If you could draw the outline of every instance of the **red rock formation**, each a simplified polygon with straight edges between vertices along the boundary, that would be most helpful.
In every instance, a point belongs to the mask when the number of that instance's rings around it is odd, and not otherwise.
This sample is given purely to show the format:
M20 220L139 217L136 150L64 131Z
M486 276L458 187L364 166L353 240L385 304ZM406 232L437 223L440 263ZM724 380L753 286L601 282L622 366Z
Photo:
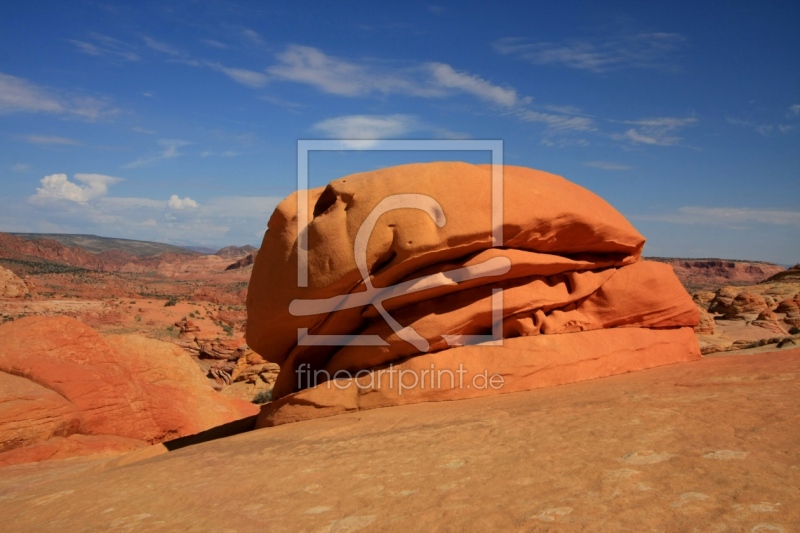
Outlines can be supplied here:
M709 313L702 307L698 306L700 313L700 320L698 325L694 329L695 333L702 334L714 334L715 330L715 324L714 317Z
M757 293L744 291L738 293L733 299L729 299L729 295L726 291L723 296L719 296L713 300L709 308L709 312L722 313L726 319L744 319L746 315L756 315L769 308L763 296Z
M0 266L0 298L21 298L28 294L29 290L25 282L12 272Z
M257 251L255 251L242 258L231 264L225 268L226 271L238 269L246 267L254 264L257 255Z
M778 275L785 271L784 267L775 264L763 262L716 259L687 259L665 258L648 258L671 265L683 285L691 290L714 288L724 285L748 285L762 282L771 276Z
M792 298L781 301L776 308L775 311L779 313L784 313L785 315L784 321L795 326L800 326L800 292Z
M667 264L639 261L644 238L613 208L596 195L557 176L520 167L504 167L503 248L492 247L491 168L460 163L435 163L395 167L336 180L326 187L309 191L308 221L309 267L308 288L297 287L297 195L281 203L273 214L253 271L248 296L247 343L266 359L282 365L273 393L276 399L305 388L302 370L372 374L386 364L418 365L460 360L508 375L517 390L586 379L700 357L691 329L699 320L699 311ZM381 305L402 326L392 327L367 299L350 306L347 301L329 300L326 311L302 311L307 302L351 295L353 300L368 289L361 272L368 272L371 286L387 287L425 277L428 289L404 292ZM314 335L373 335L385 340L385 346L337 346L297 344L299 327ZM450 348L454 336L485 335L500 327L505 339L503 347ZM392 195L424 195L423 207L389 210L377 218L370 214ZM418 392L402 399L450 399L475 395L463 390L429 395ZM556 378L529 370L543 361L564 360ZM502 289L501 322L492 313L493 289ZM487 274L456 284L452 277L484 268ZM314 402L319 391L307 390L296 394L296 402ZM358 233L367 219L376 224L368 237ZM378 403L384 406L401 400L390 394ZM348 402L334 390L328 403ZM365 255L365 265L359 266L353 250ZM578 335L553 335L589 331ZM558 354L549 360L543 353Z
M794 281L800 281L800 263L787 270L778 273L772 276L765 281L781 281L785 282Z
M228 246L217 251L214 255L227 259L238 259L258 251L256 248L250 245L246 245L241 247L233 246Z
M14 451L11 455L0 454L0 464L38 460L45 456L91 453L103 450L117 451L120 446L137 447L195 433L254 414L256 410L251 404L221 397L212 390L193 361L175 345L137 336L112 336L105 339L85 324L68 317L29 317L0 326L0 451Z

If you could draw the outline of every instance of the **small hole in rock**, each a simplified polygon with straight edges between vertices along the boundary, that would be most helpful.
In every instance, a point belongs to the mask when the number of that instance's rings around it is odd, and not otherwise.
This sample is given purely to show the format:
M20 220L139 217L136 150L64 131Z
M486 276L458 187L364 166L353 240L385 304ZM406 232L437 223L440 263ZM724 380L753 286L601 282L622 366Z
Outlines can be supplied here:
M314 207L313 214L314 218L328 211L337 201L337 197L335 192L332 187L328 186L319 197Z

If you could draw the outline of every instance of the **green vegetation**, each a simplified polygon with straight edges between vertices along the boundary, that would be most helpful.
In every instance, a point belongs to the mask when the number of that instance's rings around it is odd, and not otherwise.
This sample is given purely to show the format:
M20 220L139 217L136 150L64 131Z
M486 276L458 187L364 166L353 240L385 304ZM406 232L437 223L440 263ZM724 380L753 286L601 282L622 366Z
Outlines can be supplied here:
M262 390L257 393L255 397L251 401L255 404L262 404L270 402L272 398L272 390Z
M60 263L43 260L39 261L26 260L18 259L2 258L0 264L2 264L19 275L21 273L27 275L52 274L63 274L67 273L74 274L82 274L92 272L91 270Z
M170 297L164 305L164 307L166 307L175 306L177 303L177 297Z

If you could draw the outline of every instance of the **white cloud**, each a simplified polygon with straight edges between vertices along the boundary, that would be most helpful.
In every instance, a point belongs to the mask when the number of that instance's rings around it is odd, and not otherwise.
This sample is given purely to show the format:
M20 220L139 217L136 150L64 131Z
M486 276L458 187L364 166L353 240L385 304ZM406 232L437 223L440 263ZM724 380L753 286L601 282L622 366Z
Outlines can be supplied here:
M181 56L182 54L179 50L168 44L156 40L148 36L143 36L142 38L146 46L154 50L168 55L177 56Z
M74 40L69 41L78 48L78 50L85 54L95 56L101 56L113 60L120 59L131 62L137 62L141 59L135 48L135 47L116 39L100 34L93 33L89 35L90 41Z
M241 33L244 38L250 43L257 46L263 46L264 43L260 35L255 31L251 29L247 28L243 28Z
M677 144L683 139L675 134L676 131L697 122L697 119L692 117L679 118L673 117L660 117L656 118L643 119L635 121L624 121L621 123L637 126L634 128L630 128L623 133L611 135L614 138L620 140L627 140L634 143L664 146L672 146Z
M146 198L127 198L103 196L87 202L69 201L52 202L32 201L21 207L36 210L28 213L5 210L14 213L13 218L4 217L6 213L0 208L0 227L19 227L19 231L43 231L43 225L62 228L61 232L86 233L125 238L182 244L198 244L217 245L253 243L254 235L262 235L270 216L277 205L284 198L260 196L231 196L211 198L203 202L201 208L170 209L169 200L157 200ZM36 220L34 228L27 229L19 226L19 220ZM185 203L192 198L175 197Z
M111 116L117 114L119 110L110 108L107 101L91 97L67 97L55 94L51 91L42 88L24 79L6 74L0 73L0 114L14 112L50 113L66 115L73 115L88 120L95 120L103 116Z
M213 48L220 49L227 49L230 47L229 46L219 41L211 39L201 39L201 42Z
M70 138L55 136L33 135L26 135L21 138L25 141L34 144L47 144L70 145L79 145L82 144L78 141Z
M416 119L410 115L395 114L397 115L354 115L337 117L325 120L314 125L314 129L321 131L333 138L351 141L343 144L353 148L364 148L376 145L378 140L399 137L417 128Z
M765 124L726 116L726 121L730 124L750 128L759 134L765 137L770 137L777 132L783 134L788 133L796 129L796 125L784 124Z
M624 171L632 169L632 167L627 165L612 162L604 161L590 161L584 163L583 162L584 166L606 170L617 171Z
M268 72L277 79L307 84L327 93L350 97L368 94L375 91L384 92L397 92L400 87L408 85L405 80L391 76L377 76L364 67L328 56L318 49L305 46L293 45L277 55L278 64L268 68Z
M800 104L795 104L789 107L789 111L790 115L800 115Z
M591 131L595 129L594 122L590 118L578 116L563 115L548 113L544 113L527 109L521 109L516 112L517 116L524 121L533 122L537 122L546 124L551 133L559 133L581 131Z
M194 200L189 197L181 198L177 195L171 195L169 199L168 204L169 208L177 210L198 208L199 204Z
M66 111L64 105L56 98L46 91L23 79L0 73L0 112L12 112L16 111L37 112L62 113Z
M109 185L122 181L121 178L98 174L75 174L74 179L84 185L70 182L66 174L53 174L42 178L41 183L42 187L36 189L38 193L30 199L37 200L66 200L79 203L85 203L90 200L98 198L107 194Z
M164 149L160 157L164 159L168 159L172 158L177 157L182 154L178 153L178 148L184 146L191 144L187 141L182 140L178 139L162 139L157 142Z
M450 65L439 63L429 63L428 65L431 70L435 84L446 88L457 89L477 97L499 105L511 107L520 103L517 93L514 89L497 86L477 76L455 71ZM531 99L527 99L522 103L527 103Z
M559 43L547 42L533 42L520 38L504 38L493 43L494 50L501 55L509 55L536 65L558 65L597 73L601 73L628 68L651 68L674 69L669 60L670 55L684 46L687 38L673 33L652 32L626 35L609 39L605 41L574 39Z
M161 139L156 142L162 151L157 154L149 156L141 157L129 163L125 164L122 168L130 169L131 168L137 168L151 164L159 161L178 157L183 154L179 150L180 147L192 144L187 141L179 139Z
M292 45L276 56L278 63L268 68L267 72L276 80L307 84L325 93L348 97L366 96L373 94L395 94L427 98L439 98L458 93L464 93L498 105L509 107L528 103L530 98L521 98L513 88L495 85L476 75L455 70L452 66L442 63L423 63L394 68L368 63L358 63L330 56L318 49L306 46Z
M218 63L208 63L208 66L225 74L233 80L243 85L255 88L262 87L268 83L268 78L265 74L255 71L246 69L226 67Z
M703 224L718 225L736 228L748 223L759 223L763 224L795 226L800 227L800 211L781 209L734 207L716 207L686 206L678 209L676 213L644 215L631 215L630 219L648 220L684 224Z

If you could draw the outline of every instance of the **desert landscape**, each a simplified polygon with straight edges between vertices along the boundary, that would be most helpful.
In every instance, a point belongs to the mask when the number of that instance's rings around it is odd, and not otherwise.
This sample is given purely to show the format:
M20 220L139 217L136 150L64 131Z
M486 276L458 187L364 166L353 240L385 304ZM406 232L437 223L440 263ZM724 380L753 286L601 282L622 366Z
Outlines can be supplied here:
M0 532L165 532L285 533L500 532L793 533L800 525L800 2L472 2L409 0L405 2L209 0L5 2L0 20Z
M333 275L312 270L310 280L333 280L290 291L292 277L297 235L281 229L297 204L291 197L278 207L261 248L228 246L210 254L160 244L83 235L0 234L0 397L0 513L25 505L38 511L15 522L20 530L103 528L159 531L263 527L277 531L305 529L405 529L412 515L421 530L477 527L571 530L672 526L682 531L701 516L723 528L745 524L777 531L800 520L795 511L800 464L795 452L797 375L800 368L800 266L716 259L639 258L644 239L607 203L561 178L529 169L505 167L506 218L523 236L546 220L569 220L543 241L506 233L504 249L494 249L477 214L488 212L480 199L438 193L425 176L434 172L446 188L448 176L480 181L487 169L452 162L391 168L338 181L310 192L314 229L311 252L325 256L349 245L335 240L347 216L362 221L367 213L348 208L341 200L358 196L366 207L377 203L366 183L383 182L383 195L409 188L442 198L454 235L417 229L364 248L372 281L383 287L463 269L505 256L513 261L485 278L403 294L383 305L431 345L424 353L362 304L321 319L287 312L290 303L359 289L355 258L339 259ZM304 345L293 331L340 332L347 325L361 333L378 332L388 347ZM230 497L200 521L193 510L204 498L158 504L149 488L201 495L210 480ZM291 495L260 503L245 496L265 483L261 476L245 473L260 457L269 457L271 483L281 483ZM501 332L503 346L442 343L450 333ZM532 213L513 208L527 194L550 195L549 212ZM500 330L484 309L491 286L504 291ZM463 374L469 385L424 382L427 368ZM353 508L328 491L344 483L360 503ZM415 226L401 211L382 220L396 231ZM500 386L477 386L478 369L491 369ZM303 367L326 374L320 381L303 383ZM233 477L221 479L210 471L219 460ZM501 496L522 499L510 507L491 503ZM462 250L442 244L454 240L475 243ZM386 368L399 374L397 386L386 380ZM577 226L592 227L592 233L574 234Z

